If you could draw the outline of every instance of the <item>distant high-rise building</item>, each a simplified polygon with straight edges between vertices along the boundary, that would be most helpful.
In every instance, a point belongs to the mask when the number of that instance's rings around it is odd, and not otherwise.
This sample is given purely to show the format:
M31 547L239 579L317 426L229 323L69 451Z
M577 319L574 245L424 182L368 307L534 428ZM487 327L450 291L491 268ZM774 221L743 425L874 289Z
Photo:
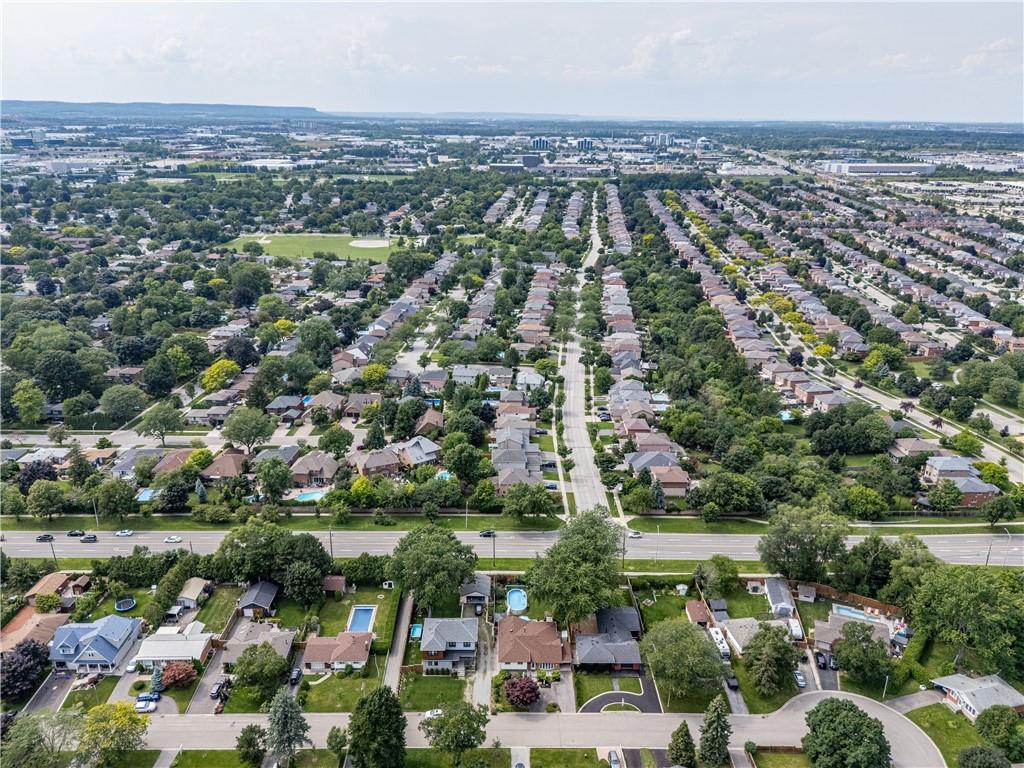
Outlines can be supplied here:
M672 146L674 137L670 134L666 133L659 133L657 136L657 146L662 147L667 147Z
M589 138L579 138L576 142L576 147L578 150L585 151L592 150L594 145L593 144L593 140Z
M550 146L548 139L541 137L537 137L532 140L531 145L531 149L540 151L548 150Z

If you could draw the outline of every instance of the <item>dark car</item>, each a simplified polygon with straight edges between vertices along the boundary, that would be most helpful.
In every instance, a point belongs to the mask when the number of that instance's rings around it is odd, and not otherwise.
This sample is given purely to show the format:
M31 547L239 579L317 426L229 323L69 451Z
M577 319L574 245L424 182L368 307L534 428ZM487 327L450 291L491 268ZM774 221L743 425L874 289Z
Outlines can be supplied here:
M98 540L96 535L92 534L86 534L81 537L80 541L84 543L94 543Z
M155 702L160 700L163 695L159 692L154 692L153 691L140 693L137 697L137 701L143 701L141 702L151 701Z
M291 685L295 685L299 683L302 677L302 673L301 669L296 667L291 670L289 678L289 682Z
M829 669L834 671L839 670L839 666L838 661L835 655L830 654L828 658L828 663Z
M483 605L478 603L477 603L474 608L474 612L476 616L481 616L483 613Z
M210 690L210 699L218 699L222 697L222 694L226 693L226 682L222 679L214 683Z
M35 540L38 542L50 542L54 540L54 536L48 533L44 533L37 536Z
M739 684L738 679L734 676L731 675L726 678L726 684L729 689L734 690L739 690Z
M825 669L827 665L826 656L821 652L817 650L814 654L816 664L819 669Z
M80 537L85 535L84 531L76 529L69 531L65 534L69 537Z
M491 538L495 536L495 531L492 529L488 529L480 531L479 536L486 538Z

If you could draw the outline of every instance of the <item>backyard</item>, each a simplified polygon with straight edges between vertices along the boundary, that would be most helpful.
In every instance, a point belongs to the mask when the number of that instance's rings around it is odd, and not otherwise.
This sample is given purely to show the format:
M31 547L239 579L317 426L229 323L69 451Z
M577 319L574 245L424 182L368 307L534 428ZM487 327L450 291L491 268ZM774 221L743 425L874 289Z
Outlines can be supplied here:
M727 600L727 611L730 618L743 618L747 617L761 619L770 619L770 606L764 594L750 594L743 587L736 585L723 594L723 599Z
M203 622L208 632L220 633L225 627L236 606L238 600L242 594L242 588L233 586L218 586L202 605L196 617L197 620Z
M141 617L146 609L153 599L153 595L149 588L126 589L121 596L122 598L133 597L136 601L135 607L127 611L114 611L115 597L108 592L103 600L90 615L89 619L94 620L112 614L128 617Z
M953 712L941 702L907 712L907 717L922 729L936 744L949 768L958 768L957 756L961 750L981 744L982 740L971 724L963 715Z
M691 584L692 578L689 574L682 575L653 579L636 578L632 580L633 590L643 621L644 627L649 629L653 624L663 620L683 617L687 598L678 595L675 589L676 584Z
M448 702L461 700L464 695L466 680L443 675L418 675L414 673L404 674L400 686L400 700L405 711L416 712L422 712L441 707Z
M363 677L358 671L348 675L334 673L322 682L315 684L323 675L312 675L304 677L310 684L304 709L308 712L351 712L359 698L379 687L385 666L385 659L374 655L370 659L368 664L370 671L369 676Z

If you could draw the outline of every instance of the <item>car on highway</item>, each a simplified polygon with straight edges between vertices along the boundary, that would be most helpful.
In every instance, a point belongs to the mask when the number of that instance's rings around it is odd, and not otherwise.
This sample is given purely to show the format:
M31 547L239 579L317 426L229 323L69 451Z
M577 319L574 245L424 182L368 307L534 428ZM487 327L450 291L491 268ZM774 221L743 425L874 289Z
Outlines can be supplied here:
M426 720L432 719L440 716L443 714L443 710L439 709L433 709L424 713L423 719Z
M54 535L47 533L36 536L35 541L38 542L50 542L54 540Z
M184 539L180 536L175 535L171 535L164 538L164 543L174 544L175 543L181 543Z
M492 538L496 535L494 529L486 529L479 532L480 537L488 538Z
M67 537L80 537L86 534L84 531L78 529L74 529L66 533Z
M839 664L837 658L834 654L829 654L828 663L829 669L835 671L839 670Z
M827 664L827 660L824 654L820 651L816 651L814 654L816 665L819 669L826 669Z
M805 688L807 684L805 675L800 671L798 670L793 672L793 676L796 686L801 689Z
M155 711L157 707L156 701L137 701L134 707L135 713L151 713Z
M116 531L115 536L120 537L130 537L134 535L134 531L130 529L123 529Z
M639 539L643 537L643 533L639 531L634 530L630 530L628 534L628 538L633 539Z
M87 534L82 536L79 540L83 543L93 543L97 542L98 538L95 534Z

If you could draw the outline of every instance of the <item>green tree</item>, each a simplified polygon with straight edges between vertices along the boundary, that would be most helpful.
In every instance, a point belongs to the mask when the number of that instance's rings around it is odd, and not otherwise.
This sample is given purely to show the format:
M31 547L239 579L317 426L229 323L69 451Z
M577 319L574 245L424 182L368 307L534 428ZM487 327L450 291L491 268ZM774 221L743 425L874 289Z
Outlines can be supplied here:
M242 407L237 409L226 418L221 434L228 440L244 447L247 454L251 454L255 446L265 442L273 435L276 425L276 419L256 408L250 407Z
M1001 750L991 745L978 745L959 751L957 759L960 768L1010 768L1011 762Z
M558 512L558 508L551 494L541 485L522 483L516 483L509 488L502 500L502 511L503 515L519 520L529 517L554 517Z
M842 505L842 510L845 515L855 520L870 521L879 520L889 506L882 495L874 489L859 484L855 484L845 490L845 495Z
M0 497L0 507L4 509L4 514L12 516L18 521L25 512L25 502L24 498L14 485L7 484L2 485L2 497Z
M260 487L269 498L276 502L280 501L285 491L292 487L293 479L291 470L283 460L276 457L257 462L255 470L255 475Z
M323 597L323 575L319 570L309 563L304 561L297 561L289 564L283 579L283 587L285 596L299 603L304 609L308 609Z
M23 379L15 384L11 400L17 412L19 420L27 425L35 425L43 420L43 406L45 402L45 397L41 389L35 386L30 379Z
M26 507L28 513L35 517L50 519L54 514L62 514L65 498L64 492L59 482L47 480L37 480L32 485L27 496Z
M96 474L96 468L85 456L83 451L78 443L72 443L66 462L67 464L67 475L75 488L81 488L91 475Z
M897 546L888 542L873 531L870 535L833 561L833 585L845 592L850 592L876 598L889 581L893 560L900 554Z
M768 571L777 572L789 579L812 581L819 581L824 578L829 563L844 551L848 525L841 517L832 514L791 507L782 507L770 521L767 534L760 539L757 546L761 559Z
M1005 495L1000 495L991 499L982 506L981 511L982 515L989 524L994 527L998 523L1004 520L1013 520L1017 514L1017 505L1012 497Z
M367 387L372 389L381 387L385 383L387 378L388 368L380 363L372 363L364 367L361 378Z
M346 750L348 746L348 740L347 731L336 725L331 727L327 737L326 744L328 749L334 754L338 761L339 766Z
M36 596L35 607L36 613L44 614L56 612L60 608L61 600L59 595L55 593L46 593Z
M397 696L389 687L381 686L359 699L352 713L348 726L350 748L349 754L355 768L405 768L405 735L406 719Z
M528 568L524 578L541 598L550 604L557 619L564 622L579 622L600 608L615 604L621 592L620 557L622 553L622 531L609 517L606 509L596 508L576 514L563 529L560 537L543 555L536 558Z
M1020 716L1012 707L1004 704L995 704L985 709L978 714L975 723L975 728L982 739L999 748L1013 761L1020 760L1024 750L1024 734L1019 730Z
M235 679L238 685L250 687L256 690L263 702L269 700L278 688L280 679L288 669L288 661L279 654L270 643L264 642L246 648L239 657L233 668Z
M841 768L851 766L890 766L890 747L880 722L869 716L852 701L835 698L829 698L822 701L807 713L805 720L809 730L802 740L803 749L813 766L817 768Z
M86 761L102 768L107 768L119 764L128 754L140 750L144 745L144 738L149 726L149 717L135 712L133 706L126 702L100 704L92 708L86 713L77 752L79 756Z
M729 761L728 746L732 731L728 718L729 710L724 696L719 694L711 703L705 713L703 722L700 729L700 748L699 755L701 763L707 766L726 765Z
M165 438L168 433L182 431L185 427L185 421L180 411L171 404L166 402L161 402L152 407L144 413L134 430L139 434L146 436L151 436L159 438L161 445L165 445Z
M269 751L281 762L289 765L300 747L311 742L308 736L309 725L303 715L300 705L288 690L280 688L272 700L269 710L266 742Z
M267 732L257 724L249 724L242 728L236 740L236 750L241 761L252 768L260 768L266 753L266 746Z
M435 525L425 525L412 530L401 539L395 549L390 564L389 572L393 578L401 584L403 589L414 593L417 605L428 610L441 604L465 582L473 576L477 558L470 546L460 542L452 531Z
M51 442L60 447L70 434L67 428L62 424L57 424L50 427L47 431L47 439Z
M896 543L896 554L891 562L887 584L879 591L879 598L885 602L903 607L905 614L909 619L912 615L913 602L912 598L926 573L938 567L940 563L938 559L921 540L911 535L902 535Z
M949 479L943 479L930 490L928 494L928 501L935 510L940 511L949 511L959 506L962 500L962 494L953 481Z
M204 372L201 381L202 387L207 392L213 392L224 388L229 382L240 374L241 369L237 363L232 360L226 359L220 359L211 364L208 369Z
M673 733L667 749L667 758L671 764L685 768L697 768L696 748L687 722L683 720Z
M315 317L301 323L298 327L299 344L297 349L310 355L320 368L330 367L332 351L338 344L338 337L331 322L322 318Z
M792 644L787 630L780 626L761 623L744 651L744 661L753 679L755 688L762 697L771 697L788 685L793 671L802 653Z
M112 386L105 390L100 398L100 408L117 424L123 424L134 418L143 411L148 399L145 393L138 386L119 384Z
M16 765L20 768L48 768L64 764L67 754L72 753L81 736L84 720L81 707L57 710L38 710L32 713L21 712L10 729L3 742L5 765Z
M366 433L363 444L366 450L378 450L383 448L387 444L383 427L379 419L374 419Z
M346 454L353 442L353 435L350 431L336 424L330 426L321 434L318 444L319 449L332 454L336 459L341 460Z
M703 630L684 619L677 618L658 622L651 627L640 643L640 650L648 669L659 681L660 686L668 691L670 701L672 693L682 697L691 692L708 689L718 685L723 678L723 667L719 653Z
M444 454L444 462L446 467L456 475L463 487L469 487L475 484L479 478L481 463L484 457L483 452L472 445L464 443L456 446Z
M160 398L167 397L173 389L177 379L175 368L170 358L164 354L157 354L148 361L143 369L142 375L143 387L148 395L154 398Z
M116 517L122 520L136 510L135 491L132 485L124 480L115 478L103 481L96 489L95 494L98 514L107 519Z
M886 642L875 637L870 626L862 622L847 622L843 627L841 633L842 637L835 645L835 654L840 667L853 680L869 686L882 682L892 669Z
M453 701L442 706L440 715L421 721L419 728L423 732L432 748L450 756L452 768L459 768L462 764L462 757L467 750L477 748L484 742L486 735L486 726L489 720L487 707L480 705L474 705L465 701Z
M982 452L983 446L981 440L971 432L963 431L949 439L950 446L959 453L969 456L980 456Z

